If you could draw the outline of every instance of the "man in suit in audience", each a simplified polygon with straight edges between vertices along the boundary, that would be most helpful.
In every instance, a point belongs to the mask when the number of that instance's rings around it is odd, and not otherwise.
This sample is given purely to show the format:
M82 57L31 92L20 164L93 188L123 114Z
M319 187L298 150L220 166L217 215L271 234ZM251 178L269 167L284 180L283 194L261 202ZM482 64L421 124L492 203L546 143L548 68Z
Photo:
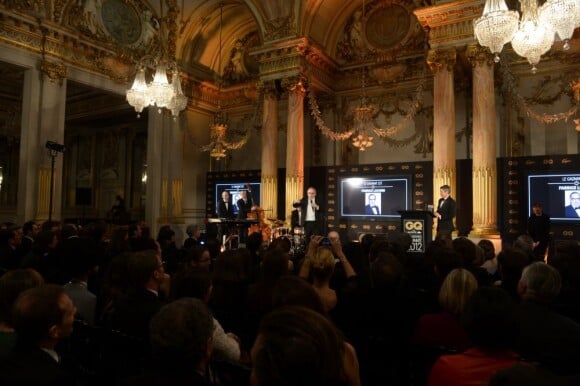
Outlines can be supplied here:
M440 187L440 198L438 202L438 207L434 215L438 218L437 227L437 236L440 237L451 238L451 234L454 229L453 220L456 214L456 202L450 195L451 189L449 185L444 185Z
M18 340L11 354L5 359L0 362L0 384L14 386L72 386L76 384L73 377L68 374L61 366L61 358L55 350L57 343L69 336L72 332L76 310L71 300L61 286L51 284L28 289L19 296L13 308L13 326L18 336Z
M515 350L525 358L533 362L537 362L554 373L563 376L580 374L580 325L574 321L554 311L551 304L558 295L561 288L561 277L557 270L543 262L536 262L524 268L518 286L518 292L522 300L517 306L515 315L518 326L518 331Z
M145 250L131 255L128 260L127 265L129 288L126 293L114 302L110 313L106 318L106 324L111 328L122 332L130 336L146 341L149 331L149 323L152 317L164 305L159 295L163 284L170 279L165 272L159 251Z
M201 300L192 298L183 298L166 305L152 318L150 326L150 339L155 366L148 369L145 374L130 379L123 384L127 386L163 386L167 385L178 386L208 386L212 385L206 377L207 367L211 357L213 345L212 336L214 328L212 315L208 308Z

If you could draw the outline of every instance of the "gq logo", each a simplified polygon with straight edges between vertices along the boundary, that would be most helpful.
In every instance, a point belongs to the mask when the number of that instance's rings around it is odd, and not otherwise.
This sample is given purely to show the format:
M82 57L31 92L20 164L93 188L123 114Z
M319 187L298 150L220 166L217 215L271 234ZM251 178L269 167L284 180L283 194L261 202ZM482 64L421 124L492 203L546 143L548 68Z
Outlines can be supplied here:
M422 231L423 229L423 222L421 221L409 220L405 220L404 225L405 231Z

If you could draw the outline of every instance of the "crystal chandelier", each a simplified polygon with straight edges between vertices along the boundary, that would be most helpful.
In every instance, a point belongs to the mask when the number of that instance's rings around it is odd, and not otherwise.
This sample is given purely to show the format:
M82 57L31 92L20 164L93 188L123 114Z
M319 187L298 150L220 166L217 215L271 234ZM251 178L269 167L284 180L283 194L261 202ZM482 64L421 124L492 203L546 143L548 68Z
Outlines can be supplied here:
M511 42L512 47L517 54L527 59L532 66L532 72L536 73L536 66L542 55L550 49L556 33L562 41L564 50L569 50L569 42L575 29L579 24L580 5L577 0L548 0L539 8L536 0L520 0L522 13L521 18L517 11L509 10L504 0L486 0L482 16L474 21L474 34L480 45L488 47L495 56L495 61L499 62L499 54L506 43Z
M183 93L176 61L168 59L168 55L165 47L167 44L162 42L161 47L161 51L157 57L153 59L149 54L142 58L137 65L137 72L132 86L126 93L126 98L129 104L134 107L139 117L144 108L151 106L157 106L159 114L163 108L169 110L174 118L178 116L180 112L186 108L188 101L187 97ZM165 35L164 27L166 23L163 17L163 5L162 0L160 0L161 17L160 28L160 34ZM146 80L146 68L153 68L155 71L153 79L149 84ZM168 79L168 70L171 75L171 84Z

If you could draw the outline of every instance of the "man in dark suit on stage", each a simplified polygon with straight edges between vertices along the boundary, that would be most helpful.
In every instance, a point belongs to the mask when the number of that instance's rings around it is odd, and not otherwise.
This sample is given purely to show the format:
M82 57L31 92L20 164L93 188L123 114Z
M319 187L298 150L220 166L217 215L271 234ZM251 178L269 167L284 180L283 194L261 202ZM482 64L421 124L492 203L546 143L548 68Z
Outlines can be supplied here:
M570 205L566 206L565 209L565 217L568 218L579 218L580 216L580 192L576 191L570 193Z
M440 187L440 195L441 197L438 202L438 208L435 213L438 220L437 225L437 236L450 238L451 234L454 229L453 220L456 214L456 202L450 195L451 190L449 185L444 185Z
M232 219L236 216L234 216L233 206L230 200L230 195L228 191L223 191L221 195L222 199L218 202L217 209L217 213L219 218Z
M309 187L307 190L307 196L300 200L300 217L301 223L304 227L305 243L308 244L312 235L325 235L324 224L324 215L320 205L320 201L316 199L317 190L313 187Z
M240 198L237 202L238 212L237 219L247 219L249 214L254 208L254 204L251 193L251 190L248 189L247 191L245 190L240 191ZM247 236L249 225L243 224L245 225L240 225L240 236L241 240L239 241L245 242Z
M369 194L368 199L368 203L365 207L365 214L368 215L380 215L380 209L376 204L376 195L374 194Z

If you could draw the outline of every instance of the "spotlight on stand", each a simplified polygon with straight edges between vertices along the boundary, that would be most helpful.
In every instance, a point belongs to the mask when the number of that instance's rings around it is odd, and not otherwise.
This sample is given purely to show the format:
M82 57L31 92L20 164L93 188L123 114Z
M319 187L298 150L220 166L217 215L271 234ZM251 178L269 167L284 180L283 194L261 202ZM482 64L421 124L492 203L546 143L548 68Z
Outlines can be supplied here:
M51 141L47 141L45 147L50 150L53 151L61 153L63 153L67 150L66 149L65 145L56 143L56 142Z
M58 153L64 153L66 149L65 145L57 143L53 141L46 141L45 147L49 150L49 154L51 158L50 189L49 203L48 222L52 221L53 200L54 188L54 181L55 161Z

